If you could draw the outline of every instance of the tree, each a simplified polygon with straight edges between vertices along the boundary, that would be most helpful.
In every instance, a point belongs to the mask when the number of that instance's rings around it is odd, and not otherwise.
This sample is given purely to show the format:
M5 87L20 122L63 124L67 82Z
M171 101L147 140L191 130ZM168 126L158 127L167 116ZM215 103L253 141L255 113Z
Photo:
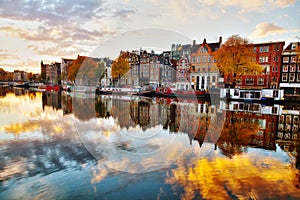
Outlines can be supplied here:
M80 56L78 56L78 58L72 62L72 63L69 69L68 76L68 80L69 80L73 82L75 82L75 80L77 73L86 57Z
M220 49L215 52L213 56L217 61L217 65L220 71L223 75L228 77L233 76L232 81L234 87L237 81L242 75L247 74L253 74L262 73L263 69L262 66L255 62L256 61L254 58L255 54L253 51L253 44L250 44L248 40L241 37L237 35L233 35L228 38L226 42L222 45Z
M300 46L297 46L296 51L298 62L300 61Z
M0 81L5 81L7 75L6 71L2 68L0 68Z
M99 63L96 59L89 57L81 56L77 56L79 57L75 60L73 62L69 69L68 78L68 80L72 81L77 84L84 85L96 85L98 82L103 76L105 68L104 63Z
M112 72L112 77L114 80L114 81L118 80L130 70L129 62L128 61L124 55L120 55L117 59L113 61L111 68Z

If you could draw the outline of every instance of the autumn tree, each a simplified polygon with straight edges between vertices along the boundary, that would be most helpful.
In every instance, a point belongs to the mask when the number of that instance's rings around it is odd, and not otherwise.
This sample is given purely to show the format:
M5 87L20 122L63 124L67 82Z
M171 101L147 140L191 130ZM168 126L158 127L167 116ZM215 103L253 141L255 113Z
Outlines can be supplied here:
M298 45L296 49L296 53L298 62L300 61L300 46Z
M130 69L129 63L127 59L124 55L120 55L117 59L113 61L111 68L112 77L114 81L120 80L120 78L126 74Z
M76 60L74 60L69 68L68 75L68 80L69 80L75 83L75 79L78 71L86 57L82 56L78 56Z
M99 81L103 76L104 75L105 67L103 62L98 62L98 59L90 58L92 57L88 57L86 58L85 58L80 67L80 68L77 73L76 78L76 83L78 83L82 85L97 85Z
M105 70L105 65L101 62L97 62L97 60L93 58L82 56L77 56L79 57L75 60L74 60L69 70L68 76L68 80L72 81L76 84L85 85L97 85L98 81L102 78Z
M214 57L217 61L217 65L221 74L228 77L232 77L232 86L234 87L238 79L242 77L242 75L247 74L253 74L262 73L263 69L261 65L258 64L254 58L255 54L253 51L253 45L248 40L237 35L234 35L229 37L225 43L221 47L221 48L214 53Z
M6 71L2 68L0 68L0 81L5 81L7 75Z

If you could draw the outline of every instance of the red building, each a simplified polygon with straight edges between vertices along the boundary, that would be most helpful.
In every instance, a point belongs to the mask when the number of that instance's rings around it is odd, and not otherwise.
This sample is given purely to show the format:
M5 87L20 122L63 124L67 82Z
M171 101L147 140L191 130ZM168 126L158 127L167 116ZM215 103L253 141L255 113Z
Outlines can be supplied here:
M176 60L172 59L172 63L174 67L174 63L173 62L176 62L176 83L177 89L182 90L189 90L190 88L190 66L189 61L187 58L183 58L183 57L178 60Z
M241 88L249 88L247 89L254 88L279 88L280 71L281 61L281 55L285 42L269 42L265 43L253 44L253 51L254 55L253 59L262 66L264 70L262 74L254 75L244 75L239 79L237 81L236 85Z

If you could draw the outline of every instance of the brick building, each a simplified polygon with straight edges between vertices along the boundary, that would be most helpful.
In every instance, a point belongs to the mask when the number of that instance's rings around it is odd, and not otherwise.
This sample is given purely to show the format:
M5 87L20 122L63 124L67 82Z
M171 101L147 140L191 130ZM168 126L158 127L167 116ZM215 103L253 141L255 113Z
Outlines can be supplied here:
M297 52L296 49L300 46L300 42L291 42L282 52L281 66L280 81L280 88L284 89L285 94L289 95L290 94L296 94L300 95L300 61L299 56L300 52Z
M265 43L261 43L253 44L253 54L254 52L253 61L254 61L262 66L264 70L262 74L246 74L237 80L236 86L243 88L251 89L253 88L257 89L266 88L279 88L279 84L281 60L281 53L283 49L285 42L269 42Z

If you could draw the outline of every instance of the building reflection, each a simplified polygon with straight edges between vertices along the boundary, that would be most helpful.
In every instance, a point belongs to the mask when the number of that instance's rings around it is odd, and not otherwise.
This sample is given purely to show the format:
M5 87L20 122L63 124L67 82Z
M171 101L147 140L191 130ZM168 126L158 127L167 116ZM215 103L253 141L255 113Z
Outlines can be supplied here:
M61 109L62 109L62 103L61 92L43 92L42 95L42 99L43 111L45 108L45 106L51 107L56 110Z
M71 97L65 93L55 92L45 92L42 96L43 108L48 105L54 109L62 109L64 115L73 113L80 120L88 120L94 118L106 118L113 117L121 128L139 127L144 131L147 129L160 125L171 133L183 133L188 135L190 145L195 141L198 141L200 148L204 142L208 142L215 143L217 148L221 149L224 154L230 157L235 154L242 152L243 146L261 148L269 150L276 150L276 142L287 141L298 141L300 130L299 110L285 110L283 106L275 105L270 106L252 103L234 102L228 103L222 102L218 105L213 105L208 102L188 101L190 100L180 101L175 99L161 98L142 98L135 96L130 97L120 96L98 96L94 98L87 98ZM222 135L211 134L219 131Z

